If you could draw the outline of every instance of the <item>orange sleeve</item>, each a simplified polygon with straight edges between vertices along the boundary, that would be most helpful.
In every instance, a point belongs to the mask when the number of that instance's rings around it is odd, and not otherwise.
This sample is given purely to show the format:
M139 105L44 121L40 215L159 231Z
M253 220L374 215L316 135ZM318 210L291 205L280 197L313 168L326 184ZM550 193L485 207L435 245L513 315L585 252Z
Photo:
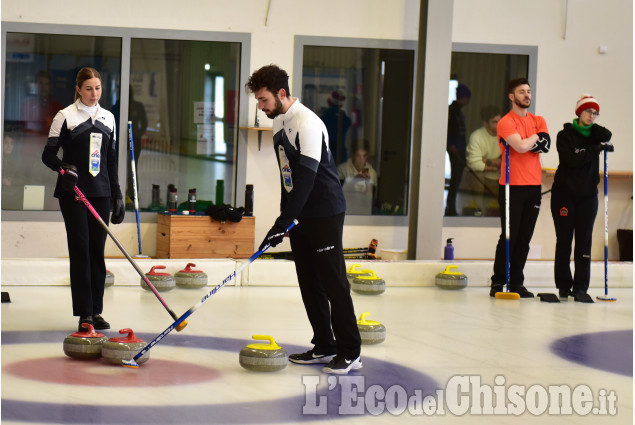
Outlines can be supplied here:
M499 122L497 126L497 132L499 143L501 138L506 139L511 135L519 133L517 128L516 124L513 120L507 116L504 116Z

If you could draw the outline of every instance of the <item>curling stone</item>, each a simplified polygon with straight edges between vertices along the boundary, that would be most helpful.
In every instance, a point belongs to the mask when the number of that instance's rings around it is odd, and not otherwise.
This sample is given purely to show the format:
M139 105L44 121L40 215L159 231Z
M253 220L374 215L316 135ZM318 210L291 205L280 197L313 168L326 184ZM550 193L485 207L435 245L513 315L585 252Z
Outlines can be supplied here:
M65 354L69 357L77 359L93 359L101 357L102 346L107 340L104 334L95 331L93 325L86 323L82 323L83 327L86 328L86 331L72 333L64 339L63 348Z
M347 270L346 274L350 284L352 284L353 279L357 277L364 276L370 276L372 272L373 271L368 269L362 270L357 269L362 266L359 264L352 264L350 268Z
M450 269L456 269L459 267L456 265L448 265L443 272L436 275L435 280L435 285L441 288L451 290L459 290L464 288L467 286L468 280L466 275L460 272L456 271L450 271Z
M109 287L115 284L115 276L111 271L107 270L106 269L105 286L105 287Z
M386 337L386 329L384 325L379 322L371 320L367 320L366 317L368 317L370 313L364 311L357 322L357 326L361 337L362 344L369 345L374 344L378 344L384 341Z
M114 337L103 343L101 354L104 359L111 363L121 365L123 360L131 360L142 349L147 345L142 339L136 337L132 329L126 328L119 331L120 334L128 334L124 337ZM139 364L143 363L149 360L150 355L149 351L135 361Z
M288 353L278 345L271 336L261 335L253 335L252 339L259 340L269 341L269 344L259 343L249 344L242 349L239 354L239 362L242 367L248 370L269 372L283 369L287 366L288 360Z
M196 267L196 264L192 263L188 263L185 269L179 271L174 274L176 285L181 288L192 289L196 289L201 288L207 286L208 282L208 278L207 274L202 271L198 270L193 270L192 267Z
M351 289L355 292L360 294L369 295L377 295L382 294L385 290L385 281L377 276L374 271L370 270L371 274L368 276L359 276L353 279L353 281L351 284Z
M171 274L155 271L158 269L164 269L167 267L162 265L158 265L151 268L150 272L146 273L145 275L155 288L159 291L168 291L176 287L175 278ZM140 284L143 289L150 290L150 289L143 278L140 279Z

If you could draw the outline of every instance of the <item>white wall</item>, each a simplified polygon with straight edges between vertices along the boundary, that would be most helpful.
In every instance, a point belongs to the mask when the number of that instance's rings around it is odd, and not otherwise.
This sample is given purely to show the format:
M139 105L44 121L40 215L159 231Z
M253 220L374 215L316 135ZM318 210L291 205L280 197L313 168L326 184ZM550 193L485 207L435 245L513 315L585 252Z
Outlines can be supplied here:
M617 153L611 157L611 170L632 171L632 76L632 0L569 0L567 38L563 39L566 0L535 0L530 3L517 0L454 0L452 30L452 42L537 45L539 49L536 89L536 112L546 117L551 133L560 129L563 123L572 119L573 104L582 92L590 92L600 101L602 115L598 121L613 130ZM268 18L266 12L268 0L189 0L187 4L166 0L108 1L108 7L99 7L75 0L65 1L62 6L47 0L3 0L1 6L2 21L76 25L99 25L205 31L234 31L251 33L251 71L272 61L292 72L294 35L398 39L416 40L418 36L419 0L325 0L318 2L291 0L271 0ZM256 240L262 239L276 215L279 194L274 157L266 135L263 136L263 150L257 151L257 135L251 134L247 153L247 183L255 183ZM2 222L2 257L57 257L66 255L65 234L62 223ZM424 240L426 244L437 245L440 258L444 237L457 234L457 258L492 258L498 229L445 228L441 240ZM346 225L344 237L344 246L366 246L371 238L377 238L382 248L405 248L407 244L407 229ZM533 243L541 247L541 258L553 258L553 229L545 199ZM136 252L136 225L131 221L111 228L132 254ZM613 214L618 214L632 193L632 179L617 187L611 198ZM155 225L145 222L142 226L144 254L152 255L155 251ZM551 153L545 156L544 166L556 167L557 155ZM594 240L594 258L599 259L595 251L603 244L600 223L600 236ZM107 255L121 255L110 241L107 246ZM608 53L602 56L597 53L598 45L607 45ZM437 133L445 130L445 119L439 119ZM430 0L431 4L439 5L453 0ZM438 110L439 116L447 116L446 107ZM253 108L249 108L249 122L253 122ZM426 105L427 115L432 106Z

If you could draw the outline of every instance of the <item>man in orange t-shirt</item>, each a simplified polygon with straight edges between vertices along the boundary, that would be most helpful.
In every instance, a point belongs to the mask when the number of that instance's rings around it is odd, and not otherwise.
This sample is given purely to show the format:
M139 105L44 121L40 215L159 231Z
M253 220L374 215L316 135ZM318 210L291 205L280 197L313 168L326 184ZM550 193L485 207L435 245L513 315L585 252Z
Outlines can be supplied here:
M502 292L506 281L506 271L505 198L506 170L505 145L509 145L509 175L510 195L509 204L510 226L509 255L510 291L519 294L521 298L533 298L533 294L525 288L523 271L529 251L529 246L539 213L541 202L541 172L540 153L547 153L550 146L550 138L544 117L534 115L528 112L531 102L531 89L527 78L515 78L508 83L508 96L512 103L512 109L498 123L497 132L502 158L499 197L501 224L501 233L496 249L494 271L491 280L490 296L494 297L496 292Z

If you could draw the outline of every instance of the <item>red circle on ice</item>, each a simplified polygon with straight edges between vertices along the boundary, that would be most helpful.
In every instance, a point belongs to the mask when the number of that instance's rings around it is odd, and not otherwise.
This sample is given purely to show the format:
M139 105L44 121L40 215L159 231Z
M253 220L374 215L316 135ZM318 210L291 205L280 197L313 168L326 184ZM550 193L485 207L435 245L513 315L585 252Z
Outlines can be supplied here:
M158 359L152 359L140 368L136 369L125 368L118 365L106 364L104 360L80 360L63 357L50 357L19 361L3 367L3 373L9 373L24 379L59 384L111 387L158 386L190 385L201 382L212 381L221 375L218 370L190 363Z

